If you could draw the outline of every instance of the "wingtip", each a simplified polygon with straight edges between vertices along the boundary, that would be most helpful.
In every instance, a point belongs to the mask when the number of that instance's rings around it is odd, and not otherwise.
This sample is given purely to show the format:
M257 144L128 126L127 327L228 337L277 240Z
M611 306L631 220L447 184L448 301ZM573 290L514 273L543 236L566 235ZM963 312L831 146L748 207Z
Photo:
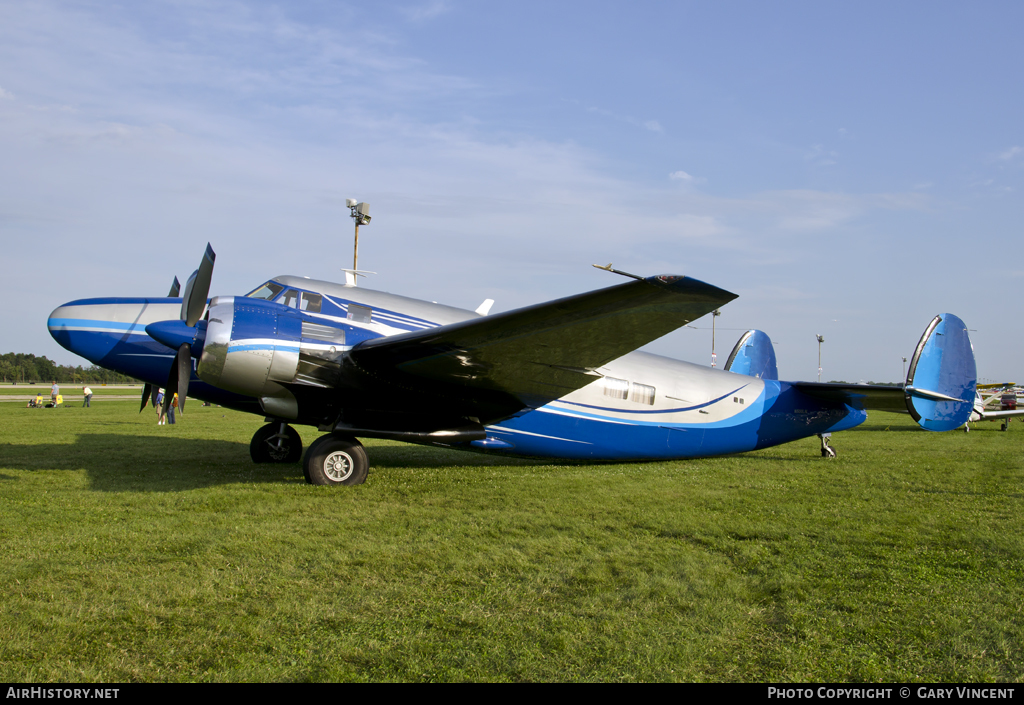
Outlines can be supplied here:
M660 286L669 288L679 293L701 294L721 303L726 303L738 298L738 294L733 293L716 286L694 278L683 275L667 274L646 277L645 281Z

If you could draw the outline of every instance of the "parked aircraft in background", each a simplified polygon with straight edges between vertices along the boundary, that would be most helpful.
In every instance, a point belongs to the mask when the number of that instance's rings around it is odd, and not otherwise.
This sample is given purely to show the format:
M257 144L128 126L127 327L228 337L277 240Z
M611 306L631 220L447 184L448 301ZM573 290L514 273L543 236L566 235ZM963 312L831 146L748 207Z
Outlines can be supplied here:
M606 268L632 280L615 286L490 316L363 288L290 276L274 277L243 296L208 297L215 255L209 245L199 269L189 278L182 296L84 299L58 306L47 323L59 344L99 365L144 380L143 407L155 386L177 389L183 411L186 395L265 417L268 422L253 435L249 450L255 462L297 462L302 456L302 442L292 423L327 431L307 448L302 468L312 484L360 484L367 477L368 459L357 438L381 438L519 456L606 461L689 458L750 451L816 435L821 438L821 455L835 457L829 434L863 423L868 409L907 410L923 428L938 431L959 428L971 413L976 381L974 356L966 327L955 315L941 314L930 322L914 353L905 387L779 381L770 339L753 330L738 343L724 371L636 351L640 347L717 309L737 295L689 277L674 275L641 277Z
M1001 430L1007 431L1012 417L1024 416L1024 409L1017 408L1015 386L1009 383L1008 385L981 385L976 393L974 405L969 419L964 425L964 432L970 432L970 422L989 421L1002 421ZM987 406L994 400L998 400L1000 404L1000 409L991 409ZM983 396L981 387L987 388L988 396Z

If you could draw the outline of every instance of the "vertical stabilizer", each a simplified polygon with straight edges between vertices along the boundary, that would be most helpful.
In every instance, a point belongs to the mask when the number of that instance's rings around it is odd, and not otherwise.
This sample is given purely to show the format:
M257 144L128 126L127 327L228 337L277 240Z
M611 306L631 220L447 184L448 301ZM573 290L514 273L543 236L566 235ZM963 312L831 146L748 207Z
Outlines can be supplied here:
M935 317L924 332L911 361L904 391L908 410L919 425L928 430L937 431L953 430L963 425L970 417L976 393L976 367L973 349L966 326L956 315L945 313Z
M750 330L743 334L732 351L725 366L725 370L762 379L777 380L778 374L776 358L772 342L767 334L758 330Z

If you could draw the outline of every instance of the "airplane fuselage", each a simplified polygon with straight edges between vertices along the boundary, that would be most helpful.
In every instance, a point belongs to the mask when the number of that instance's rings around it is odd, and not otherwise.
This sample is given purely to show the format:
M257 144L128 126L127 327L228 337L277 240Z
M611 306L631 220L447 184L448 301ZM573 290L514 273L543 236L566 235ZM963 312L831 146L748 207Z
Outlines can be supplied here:
M764 380L641 352L632 352L588 372L595 381L555 400L496 419L482 420L486 438L471 440L428 438L421 442L510 455L608 461L702 457L755 450L814 435L847 429L862 423L867 414L846 404L812 398L785 381ZM278 277L254 293L250 304L255 315L274 310L297 325L294 343L238 334L222 344L224 355L232 355L214 386L192 372L187 395L230 408L326 429L347 406L374 395L373 384L345 377L344 354L366 340L447 325L481 317L473 312L366 289L294 277ZM165 385L177 352L148 335L145 326L179 317L181 298L80 299L55 309L47 324L59 344L95 363L160 387ZM287 391L288 379L274 378L274 364L295 358L287 373L304 382L297 398ZM258 392L247 387L253 376L252 370L262 370L267 385ZM402 407L402 391L390 389L387 406ZM243 297L211 299L211 316L217 304L245 301ZM245 321L234 320L234 330L244 330ZM211 351L220 343L212 339L204 342Z

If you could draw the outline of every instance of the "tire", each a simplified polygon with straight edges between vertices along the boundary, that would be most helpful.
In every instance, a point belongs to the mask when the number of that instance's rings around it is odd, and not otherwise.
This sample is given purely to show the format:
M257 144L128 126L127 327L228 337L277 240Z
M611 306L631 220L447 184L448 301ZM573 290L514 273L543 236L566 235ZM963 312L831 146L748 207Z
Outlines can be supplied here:
M354 438L332 434L327 434L314 441L307 450L303 465L304 472L307 482L312 485L347 486L362 484L367 478L369 466L364 447Z
M296 463L302 458L302 444L300 436L295 429L288 425L285 426L285 433L286 437L278 448L277 444L280 439L276 438L280 427L280 423L269 423L256 431L252 438L250 445L250 456L254 463Z

